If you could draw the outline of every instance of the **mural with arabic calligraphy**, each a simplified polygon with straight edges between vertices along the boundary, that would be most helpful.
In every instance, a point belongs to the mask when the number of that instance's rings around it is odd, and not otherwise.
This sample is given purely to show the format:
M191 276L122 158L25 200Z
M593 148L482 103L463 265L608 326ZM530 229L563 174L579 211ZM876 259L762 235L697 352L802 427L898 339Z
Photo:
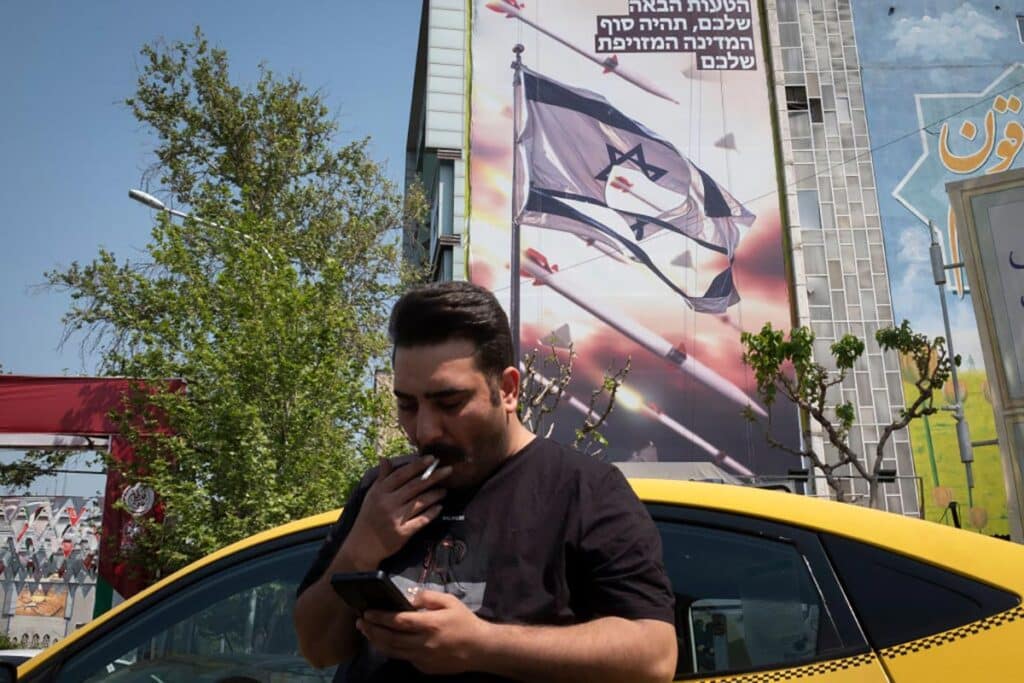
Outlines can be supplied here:
M94 497L34 497L9 497L0 499L0 590L4 599L7 634L27 647L40 647L42 642L61 638L92 615L98 567L98 553L103 499Z
M898 3L852 0L882 225L889 267L895 320L908 319L920 331L945 337L939 299L929 265L929 224L933 225L948 264L962 261L960 240L945 188L947 182L1024 167L1024 51L1015 13L994 3L957 0L908 0ZM976 488L969 497L951 416L943 413L910 426L917 470L924 478L927 518L944 520L944 505L950 498L973 510L966 525L991 534L1008 534L1005 493L997 445L974 448ZM963 358L960 377L972 442L994 439L996 434L980 339L970 297L970 285L961 269L948 270L948 295L954 351Z

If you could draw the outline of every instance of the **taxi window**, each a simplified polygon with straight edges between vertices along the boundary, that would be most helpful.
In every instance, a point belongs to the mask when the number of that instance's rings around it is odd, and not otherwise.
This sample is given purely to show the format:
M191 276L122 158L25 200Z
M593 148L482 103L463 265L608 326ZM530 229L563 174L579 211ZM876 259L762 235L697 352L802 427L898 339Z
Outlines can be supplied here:
M111 629L70 657L57 674L57 682L228 680L270 680L288 683L331 681L334 669L315 670L300 656L291 616L298 584L319 546L319 541L281 548L264 555L235 563L153 604L121 626Z
M914 559L856 541L824 534L822 539L873 646L880 649L951 629L1012 608L1020 604L1020 598L1016 595Z
M659 520L665 562L676 596L676 623L679 652L677 675L721 675L749 670L784 667L821 659L846 648L804 557L795 545L781 540L675 521Z

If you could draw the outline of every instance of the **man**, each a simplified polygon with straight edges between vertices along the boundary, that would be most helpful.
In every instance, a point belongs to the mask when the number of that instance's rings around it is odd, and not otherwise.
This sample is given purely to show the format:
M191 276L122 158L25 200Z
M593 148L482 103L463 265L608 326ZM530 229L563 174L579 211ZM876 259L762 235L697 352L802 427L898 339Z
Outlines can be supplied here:
M514 363L508 320L493 294L474 285L462 282L429 285L409 292L396 303L389 326L393 349L394 387L401 425L419 454L373 468L356 489L300 587L294 617L302 654L317 668L345 661L336 681L479 680L564 681L670 681L677 660L672 593L662 564L660 538L648 514L617 469L529 433L517 416L520 374ZM329 582L332 573L383 570L403 589L413 588L415 612L367 612L359 618L336 596ZM440 466L423 479L435 458Z

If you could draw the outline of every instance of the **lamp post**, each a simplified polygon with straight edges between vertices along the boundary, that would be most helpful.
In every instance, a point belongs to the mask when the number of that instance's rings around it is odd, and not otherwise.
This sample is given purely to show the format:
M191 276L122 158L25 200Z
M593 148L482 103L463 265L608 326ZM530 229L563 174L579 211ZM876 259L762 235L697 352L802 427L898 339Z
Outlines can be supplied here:
M951 379L953 384L954 404L946 408L952 411L956 426L958 448L965 471L969 506L973 508L973 494L974 480L972 467L973 459L973 452L958 379L957 365L953 349L952 333L947 306L945 287L947 281L945 270L962 267L964 263L945 264L941 247L937 239L934 225L929 221L928 225L931 238L930 255L933 279L938 289L946 337L946 347L951 360Z
M276 264L272 256L266 247L249 234L235 230L171 208L156 197L146 192L133 188L128 191L129 198L152 208L183 219L190 219L196 222L230 232L240 236L259 246L271 263L272 267L276 270Z

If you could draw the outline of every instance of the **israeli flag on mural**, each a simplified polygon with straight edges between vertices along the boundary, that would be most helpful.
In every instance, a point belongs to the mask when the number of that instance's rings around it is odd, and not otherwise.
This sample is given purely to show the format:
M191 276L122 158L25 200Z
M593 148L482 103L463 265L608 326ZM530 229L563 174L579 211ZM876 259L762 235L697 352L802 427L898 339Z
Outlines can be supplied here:
M599 94L562 84L523 67L518 96L525 115L517 141L516 158L517 212L520 223L570 232L583 238L626 250L698 311L719 314L739 300L732 278L731 265L740 235L740 226L749 226L756 217L663 138L619 111ZM662 230L675 232L714 252L727 256L730 266L717 275L703 296L690 296L659 269L641 245L641 241ZM628 225L632 234L621 232L579 209L575 202L614 210Z

